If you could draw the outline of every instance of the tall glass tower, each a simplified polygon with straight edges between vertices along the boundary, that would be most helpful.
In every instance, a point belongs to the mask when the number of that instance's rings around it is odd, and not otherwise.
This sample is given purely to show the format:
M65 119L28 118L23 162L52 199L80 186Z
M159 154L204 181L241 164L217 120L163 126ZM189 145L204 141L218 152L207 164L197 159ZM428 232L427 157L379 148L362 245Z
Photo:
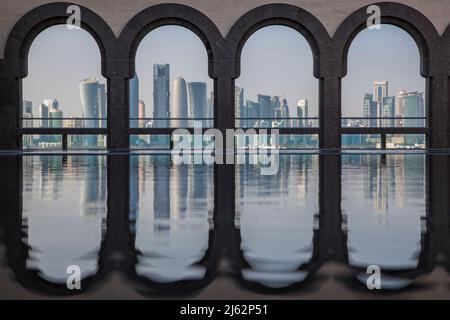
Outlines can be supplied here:
M383 117L383 113L384 99L388 97L388 81L375 81L374 84L374 93L373 97L374 101L376 104L376 110L375 114L372 115L372 117ZM380 119L375 119L376 126L383 126L384 122Z
M154 127L158 127L162 128L168 126L168 120L165 120L170 117L170 68L169 64L160 65L158 64L154 64L153 69L153 109ZM159 118L165 118L163 120L155 120Z
M80 90L82 110L82 118L89 118L83 121L86 128L97 128L99 125L98 117L99 119L99 105L98 101L99 83L96 78L91 78L80 81ZM97 136L89 136L85 138L85 143L87 147L93 147L97 146Z
M187 86L188 90L189 104L190 108L189 109L189 117L194 118L206 118L208 113L207 110L207 87L206 83L202 82L190 82ZM192 127L194 124L194 120L192 120ZM204 122L202 120L202 125Z
M98 89L98 94L99 118L101 118L99 121L99 127L104 128L106 128L106 120L105 120L107 116L106 105L106 85L104 84L99 84Z
M248 117L247 112L247 108L245 108L244 103L244 88L236 86L235 89L235 114L237 118L244 118ZM244 119L240 119L239 122L239 126L242 127L246 127L247 123L248 122Z
M179 128L188 127L188 121L183 119L188 118L188 107L187 96L186 81L181 77L177 77L173 83L173 91L172 102L171 117L176 118L176 120L172 120L172 125Z
M140 116L138 111L139 107L139 80L137 75L135 75L129 82L129 99L130 123L130 128L134 128L138 127L139 122L140 121L136 119ZM132 137L131 135L131 142L130 140L131 145L136 145L137 143L138 137L137 135L133 135Z
M130 99L129 103L130 109L130 118L132 119L130 125L131 128L135 128L138 126L138 122L137 118L139 117L138 109L139 105L139 80L137 75L136 75L131 79L130 80L129 87Z

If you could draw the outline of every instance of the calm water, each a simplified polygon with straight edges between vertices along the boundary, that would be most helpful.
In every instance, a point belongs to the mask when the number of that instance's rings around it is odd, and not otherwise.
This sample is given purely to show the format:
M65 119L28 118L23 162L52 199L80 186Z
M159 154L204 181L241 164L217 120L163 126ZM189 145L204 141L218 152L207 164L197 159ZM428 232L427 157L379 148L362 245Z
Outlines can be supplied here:
M430 205L429 164L433 157L425 154L358 154L332 155L336 171L321 170L327 156L315 154L280 154L278 174L269 176L261 175L259 165L247 164L235 166L235 188L228 188L228 199L235 193L234 212L220 212L218 197L225 196L217 191L218 176L214 165L174 165L169 155L144 155L116 156L80 155L41 155L1 157L4 179L2 188L0 245L6 262L0 272L12 271L14 280L25 288L56 295L69 293L66 284L68 266L79 265L84 283L82 293L101 283L110 272L121 271L128 280L131 288L156 292L183 293L207 288L223 272L220 266L227 262L227 281L235 281L247 290L270 292L301 289L315 282L315 274L321 265L331 260L347 265L349 277L346 281L364 284L367 277L366 269L370 264L379 266L384 277L382 282L385 289L399 289L407 286L426 269L432 231L429 227ZM340 187L327 193L334 180L323 175L335 171ZM327 212L322 209L335 202L339 204L335 212Z

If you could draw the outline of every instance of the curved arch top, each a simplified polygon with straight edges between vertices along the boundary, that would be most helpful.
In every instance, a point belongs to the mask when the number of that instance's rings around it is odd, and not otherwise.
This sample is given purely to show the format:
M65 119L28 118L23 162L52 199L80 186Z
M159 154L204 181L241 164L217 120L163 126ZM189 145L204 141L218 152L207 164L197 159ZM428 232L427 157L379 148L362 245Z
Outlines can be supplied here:
M4 56L4 60L9 68L8 73L12 76L22 78L27 76L28 68L28 53L32 43L37 36L43 31L49 27L56 25L66 24L71 14L67 12L69 6L74 5L70 3L58 2L40 6L30 11L21 18L15 25L9 35L6 42ZM105 77L108 73L108 54L114 51L116 39L114 33L108 25L99 15L87 8L80 6L81 12L81 27L90 33L98 44L102 59L102 73Z
M430 62L437 59L430 59L431 56L435 57L439 56L440 36L432 23L421 13L415 9L403 4L391 2L382 2L380 3L374 3L380 8L381 16L381 23L394 25L403 29L413 38L417 45L420 53L421 61L421 76L428 77L436 72L439 72L439 66L433 67ZM352 42L359 32L366 28L368 18L371 16L367 12L368 5L355 11L346 18L338 28L332 40L332 47L335 48L335 61L342 61L342 68L340 71L340 77L345 77L347 73L347 62L348 52Z
M450 57L450 25L448 25L445 31L442 36L443 46L443 53L444 55L445 56L441 57L441 63L446 63L446 69L445 67L446 75L449 76L450 76L450 64L448 60Z
M320 65L321 56L325 51L325 47L328 43L330 38L325 28L317 18L307 11L298 7L287 4L269 4L258 7L243 15L231 28L226 38L229 47L232 51L229 56L235 57L235 78L239 77L240 73L240 62L242 50L246 42L250 37L254 33L261 28L272 25L283 25L294 29L303 35L310 45L313 54L314 68L314 76L318 78L321 74Z
M148 8L140 12L129 21L121 33L119 41L122 48L123 58L129 60L128 71L128 76L131 77L135 75L135 59L137 50L141 42L146 35L153 30L161 26L174 25L185 27L195 33L204 44L208 55L208 62L209 76L214 79L215 75L214 61L219 58L219 49L223 39L218 29L215 25L209 18L199 11L186 5L176 4L160 4Z

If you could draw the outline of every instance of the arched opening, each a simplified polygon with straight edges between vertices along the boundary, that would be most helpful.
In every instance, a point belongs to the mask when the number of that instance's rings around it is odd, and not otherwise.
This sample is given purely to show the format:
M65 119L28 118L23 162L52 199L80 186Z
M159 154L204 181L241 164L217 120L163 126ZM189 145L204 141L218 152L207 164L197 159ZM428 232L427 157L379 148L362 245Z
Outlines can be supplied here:
M347 154L342 156L342 208L345 224L343 228L347 233L348 262L353 267L360 269L363 274L371 264L380 267L382 272L403 271L411 271L419 267L420 258L427 245L426 236L428 231L426 220L428 216L427 169L427 156L423 154L402 153L383 155L373 154ZM399 278L387 277L381 281L383 288L388 289L406 283Z
M241 57L241 76L236 80L235 95L235 105L236 127L246 129L271 128L283 130L285 128L315 128L319 127L318 114L318 95L319 83L313 74L314 63L311 47L306 39L297 31L289 27L281 25L272 25L260 29L250 36L243 47ZM280 132L278 142L280 149L293 149L314 148L318 147L318 136L305 134L284 134ZM246 135L237 138L237 147L254 148L263 147L275 143L267 139L255 139L250 136Z
M138 253L135 271L138 276L156 283L171 283L181 281L191 281L200 282L205 278L207 270L201 262L208 251L213 229L214 193L214 169L212 165L200 164L172 164L170 154L146 155L141 154L130 156L130 219L135 225L134 248Z
M413 133L414 128L425 128L427 124L427 102L426 79L422 77L420 72L421 64L420 53L416 43L409 33L396 26L388 24L381 24L372 29L367 28L358 33L351 43L348 53L348 74L342 81L342 127L351 130L360 130L365 133L344 134L342 138L342 148L425 148L425 134ZM401 128L412 133L394 133L393 128ZM382 128L390 128L383 132Z
M29 272L36 271L41 278L51 283L64 286L67 282L68 272L79 272L82 280L97 274L99 270L99 258L102 242L104 238L107 213L107 156L99 155L31 155L23 157L22 166L22 214L23 248L28 248L22 253L26 263L26 267ZM73 267L78 269L69 269Z
M135 238L134 247L139 254L135 270L140 279L165 284L181 281L201 281L205 277L207 269L200 264L209 247L211 224L214 207L214 166L202 162L201 164L174 163L169 153L157 155L135 155L130 158L130 219L135 225ZM130 148L137 150L156 149L163 153L171 149L178 140L174 130L182 128L190 129L212 127L214 122L213 80L208 76L208 55L204 44L196 34L187 28L176 25L160 26L146 35L140 43L136 53L135 64L136 75L129 81L130 103L130 130L140 130L139 134L130 134Z
M319 210L319 158L317 154L281 154L278 158L279 171L274 175L261 175L261 166L244 164L236 167L236 228L240 231L241 240L240 247L243 257L248 264L247 268L241 270L244 280L257 283L267 287L280 289L303 282L308 275L308 271L302 270L303 266L311 262L313 257L315 232L317 231ZM249 156L237 156L240 157L253 157Z
M137 128L142 130L142 134L130 136L130 147L136 149L170 149L170 135L145 133L145 129L186 128L200 127L205 128L212 127L214 115L213 86L212 80L208 75L208 57L204 45L198 36L187 28L173 25L168 25L157 28L144 37L139 45L136 55L136 76L130 80L129 90L130 94L130 128Z
M101 76L101 56L99 48L94 38L84 29L70 29L65 25L56 25L46 29L35 38L30 48L28 56L28 75L23 82L22 128L31 129L37 129L40 133L23 135L22 144L24 149L93 149L106 148L106 136L94 133L81 135L64 133L64 129L94 129L106 128L107 122L106 79Z

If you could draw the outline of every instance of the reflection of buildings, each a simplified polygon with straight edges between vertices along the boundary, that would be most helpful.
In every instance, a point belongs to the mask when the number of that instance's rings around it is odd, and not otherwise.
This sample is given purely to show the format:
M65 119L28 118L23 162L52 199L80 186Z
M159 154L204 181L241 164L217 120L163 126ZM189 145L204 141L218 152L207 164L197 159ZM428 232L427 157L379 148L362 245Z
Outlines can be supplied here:
M153 208L152 206L155 233L167 236L170 229L170 221L182 221L188 218L194 218L201 214L209 213L211 202L207 199L212 199L214 189L211 184L212 178L211 168L206 165L172 165L169 157L165 155L156 155L151 157L145 156L136 156L130 157L130 219L137 219L144 213L139 207L140 204L145 206L146 190L152 190ZM145 188L149 178L151 184L151 188Z
M139 169L140 165L139 161L139 157L135 156L130 156L129 160L130 162L130 175L129 179L130 183L130 211L129 216L131 221L135 221L139 216L139 195L140 197L139 183L140 179L139 174Z
M188 182L189 178L188 175L190 170L187 165L174 165L170 173L170 186L171 194L170 192L171 212L171 218L178 220L185 218L187 213L188 205L188 192L189 194L188 186Z
M62 158L63 157L54 155L54 156L40 156L35 164L41 170L36 170L40 176L39 177L40 186L39 187L40 198L43 200L54 200L59 198L62 190L63 178L64 178L60 171L60 168L63 167Z
M235 225L240 233L240 248L247 265L242 270L243 277L247 280L260 283L270 287L279 288L303 281L304 275L298 268L312 258L316 214L319 212L317 193L316 189L319 185L317 178L318 163L314 160L319 158L315 155L286 155L279 156L279 170L277 174L272 176L261 176L258 166L250 165L242 165L237 168L236 175L236 210Z
M106 174L105 165L106 167L105 157L89 156L84 158L83 157L84 165L84 173L82 178L83 182L81 190L80 203L80 214L83 216L102 214L104 207L104 201L106 201Z
M167 157L163 156L155 156L153 166L153 194L154 192L153 201L153 209L154 217L155 221L160 220L170 220L171 205L170 188L170 172L167 163ZM155 222L154 229L155 227L155 232L170 229L170 225L163 225Z
M57 200L63 195L65 184L70 180L81 182L80 199L80 214L84 216L100 213L105 213L104 208L107 196L106 156L74 156L46 155L35 157L23 157L23 164L24 172L28 173L23 176L25 185L27 185L27 191L34 190L33 184L37 179L38 185L38 193L41 200ZM37 175L36 180L33 174Z
M364 195L364 199L372 199L375 212L382 214L384 224L388 224L389 200L390 197L394 199L398 208L404 208L408 198L413 199L420 199L425 197L425 158L421 155L396 155L388 156L385 161L379 156L371 156L355 155L351 157L346 157L348 165L354 165L358 167L366 167L364 174L364 183L363 187ZM360 161L350 163L351 159L355 160L359 157Z

